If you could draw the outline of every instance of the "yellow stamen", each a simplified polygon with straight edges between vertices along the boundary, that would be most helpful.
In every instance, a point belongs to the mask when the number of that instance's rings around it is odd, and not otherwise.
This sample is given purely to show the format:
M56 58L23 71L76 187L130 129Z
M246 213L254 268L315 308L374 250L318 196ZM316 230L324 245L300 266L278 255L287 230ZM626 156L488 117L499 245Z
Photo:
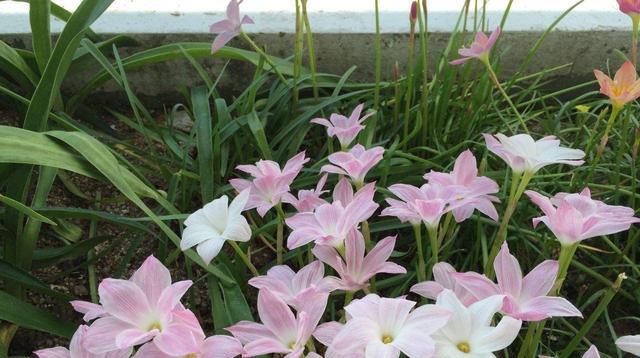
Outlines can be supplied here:
M392 337L388 335L384 335L382 338L382 342L385 344L389 344L393 342L393 337Z
M469 343L465 342L462 342L457 345L458 350L464 353L469 353L471 350Z
M161 331L162 329L161 323L155 322L151 324L147 330L148 331L157 330Z

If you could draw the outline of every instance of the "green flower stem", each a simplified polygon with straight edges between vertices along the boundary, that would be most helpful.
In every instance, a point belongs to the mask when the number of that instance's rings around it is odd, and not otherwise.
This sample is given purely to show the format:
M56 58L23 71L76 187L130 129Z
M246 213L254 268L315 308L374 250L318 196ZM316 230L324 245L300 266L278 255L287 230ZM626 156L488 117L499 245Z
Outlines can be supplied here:
M345 297L343 306L343 310L341 320L341 322L345 322L346 320L346 311L344 308L350 304L354 297L354 292L352 291L346 291L345 293Z
M237 255L238 255L245 265L251 272L254 276L260 276L260 274L256 268L252 263L250 259L243 251L235 241L229 240L227 241L235 251Z
M296 19L296 23L295 30L296 28L294 47L294 68L293 72L294 82L293 94L292 98L293 102L293 110L295 110L299 100L299 89L297 85L300 77L302 64L303 46L304 41L302 27L302 20L300 8L300 0L295 0Z
M529 135L529 131L527 127L524 119L514 104L511 99L502 86L487 57L486 59L480 59L487 69L489 76L491 80L507 102L514 112L525 132Z
M307 0L301 0L302 8L302 19L305 27L305 31L307 39L307 43L309 59L309 65L311 73L311 78L314 98L318 103L319 99L319 92L317 84L317 71L315 51L314 46L313 35L307 11Z
M604 133L600 139L600 143L596 151L595 157L590 166L589 171L586 182L589 183L594 173L596 167L600 161L605 149L608 142L609 133L618 116L620 112L623 107L617 106L612 106L612 110L605 129Z
M627 277L624 273L620 273L612 286L607 291L592 314L566 347L560 354L560 358L568 358L574 352L576 347L585 335L586 333L590 331L592 327L607 307L611 301L621 288L622 283Z
M413 87L414 58L415 56L415 21L411 21L411 28L409 40L409 50L407 66L407 74L406 83L407 83L405 95L405 105L403 123L403 138L407 138L409 135L409 127L410 111L412 103ZM403 142L403 148L406 149L408 142Z
M278 216L278 220L276 236L276 251L277 259L276 261L278 265L283 264L284 240L283 236L284 226L286 216L282 208L281 202L276 206Z
M362 224L362 232L365 242L365 247L367 252L369 252L373 247L373 243L372 245L371 238L370 227L368 221L365 220ZM364 182L357 181L353 183L355 184L356 190L359 190L363 188L364 184Z
M427 226L427 230L429 235L431 249L432 251L432 257L429 266L428 271L430 276L434 265L438 262L439 258L438 257L439 252L438 231L438 226Z
M260 54L271 67L277 76L280 81L286 86L290 86L290 85L283 75L278 69L269 56L244 32L239 33L243 39L259 54Z
M632 22L633 26L632 33L632 60L633 66L637 68L637 63L638 41L638 33L640 21L640 16L634 15L636 16L632 16Z
M521 173L513 172L509 201L508 200L508 205L503 216L490 253L484 269L485 275L491 279L493 279L495 274L493 267L493 263L499 252L502 245L506 239L508 225L511 217L515 211L519 200L533 176L535 173L527 171L528 172Z
M421 224L414 224L413 227L416 244L417 258L417 263L418 267L417 274L418 281L421 282L426 280L426 269L424 257L424 252L421 233Z

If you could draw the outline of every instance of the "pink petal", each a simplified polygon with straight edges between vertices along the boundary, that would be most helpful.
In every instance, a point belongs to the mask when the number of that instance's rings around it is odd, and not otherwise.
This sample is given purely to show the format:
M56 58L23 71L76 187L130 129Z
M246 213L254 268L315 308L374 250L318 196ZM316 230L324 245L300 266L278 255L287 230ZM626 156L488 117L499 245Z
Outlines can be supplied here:
M163 291L157 303L157 308L162 312L168 313L175 308L179 304L182 297L191 286L194 283L190 280L185 280L174 283Z
M118 333L116 337L115 344L119 349L123 349L136 346L144 343L150 340L158 334L159 334L159 330L145 331L135 328L131 328Z
M235 37L239 34L236 32L230 31L226 31L221 33L214 39L214 40L212 44L211 51L212 55L218 51L223 47Z
M565 299L560 297L542 296L540 297L536 297L525 302L521 307L523 314L536 315L536 319L529 319L529 317L521 318L524 320L530 320L535 321L553 317L582 317L582 314L575 306Z
M200 358L232 358L242 354L243 348L239 341L233 337L221 335L218 335L207 338L204 342L200 352Z
M524 277L522 286L521 297L525 300L533 297L542 296L546 296L551 290L556 278L559 267L558 261L552 260L546 260L537 266Z
M275 339L275 337L271 331L266 327L264 325L253 322L245 321L241 321L230 327L225 329L234 335L241 343L245 344L249 342L257 340L265 337Z
M504 242L500 251L494 262L494 266L499 286L503 293L507 293L517 297L520 295L522 284L522 273L518 261L514 256L510 254L508 247L507 242Z
M582 357L583 358L600 358L600 355L598 350L596 346L594 345L592 345L589 349Z
M129 323L136 326L151 310L147 297L140 287L135 283L131 281L107 278L100 283L99 290L100 301L106 312L121 320Z
M444 287L440 284L434 281L428 281L426 282L422 282L415 285L411 287L410 291L422 296L430 299L435 300L440 293L444 290Z
M157 335L154 342L161 351L173 356L183 356L192 353L197 353L200 349L200 341L194 336L190 327L180 323L173 323L163 329L161 334Z
M288 353L292 350L285 346L279 341L274 339L266 338L260 338L245 345L244 350L243 356L250 357L260 356L260 355L276 353Z
M336 322L329 322L321 324L317 327L313 334L314 337L321 343L326 346L330 346L335 337L338 335L344 326L342 323Z
M457 283L469 291L471 295L480 300L484 299L488 297L500 294L500 291L497 285L491 281L486 276L473 272L468 272L466 273L460 273L454 274Z
M79 300L69 301L73 307L77 312L84 313L83 319L87 322L100 317L106 315L106 312L101 305L96 304L89 302Z
M157 301L164 290L171 285L171 276L169 270L157 259L152 254L144 262L139 269L135 271L130 280L137 284L149 299L150 303L158 302Z
M258 297L258 309L259 315L264 325L282 342L293 342L296 340L297 328L297 322L295 317L285 302L267 290L260 290Z
M89 352L96 354L102 354L120 349L116 345L116 337L119 333L131 328L131 325L114 317L108 317L98 318L89 328L84 338L84 345Z
M54 348L44 349L33 352L38 358L71 358L71 356L70 352L67 348L61 347L56 347Z

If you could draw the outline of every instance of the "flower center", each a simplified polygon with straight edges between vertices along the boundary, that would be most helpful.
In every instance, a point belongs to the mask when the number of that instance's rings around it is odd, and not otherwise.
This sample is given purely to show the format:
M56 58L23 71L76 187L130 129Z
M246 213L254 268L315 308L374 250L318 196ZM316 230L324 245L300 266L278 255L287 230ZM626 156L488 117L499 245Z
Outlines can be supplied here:
M147 331L158 330L158 331L162 331L162 327L160 323L156 321L156 322L151 323L147 329Z
M389 335L383 335L382 338L382 342L385 344L389 344L393 342L393 337Z
M198 358L198 355L194 353L190 353L192 354L189 354L183 357L186 358Z
M465 342L460 342L462 343L457 344L457 349L462 352L465 353L469 353L471 350L469 343Z

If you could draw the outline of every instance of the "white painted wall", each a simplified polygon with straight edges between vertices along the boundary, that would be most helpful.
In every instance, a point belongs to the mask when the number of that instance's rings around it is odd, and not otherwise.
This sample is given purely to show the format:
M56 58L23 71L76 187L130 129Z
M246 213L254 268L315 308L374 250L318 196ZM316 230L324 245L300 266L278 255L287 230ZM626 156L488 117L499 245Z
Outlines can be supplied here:
M206 33L209 24L223 18L227 0L115 0L114 5L94 24L93 29L101 33ZM309 0L309 9L313 30L317 33L375 33L373 0ZM630 18L618 12L616 0L586 0L558 25L558 30L571 31L612 30L627 30L630 26ZM505 30L512 31L543 31L559 16L578 0L515 0ZM292 0L244 0L241 6L241 12L253 17L256 23L245 27L245 31L266 33L293 32L295 13ZM386 33L400 33L408 31L408 13L411 0L380 0L381 30ZM30 33L27 4L10 1L0 1L0 33L11 34ZM452 29L457 19L464 0L429 0L430 15L429 20L429 31L446 32ZM492 29L500 20L508 0L487 0L488 26ZM81 0L57 0L59 4L72 11ZM60 31L62 22L55 20L52 25L54 31ZM476 2L482 4L482 0Z

